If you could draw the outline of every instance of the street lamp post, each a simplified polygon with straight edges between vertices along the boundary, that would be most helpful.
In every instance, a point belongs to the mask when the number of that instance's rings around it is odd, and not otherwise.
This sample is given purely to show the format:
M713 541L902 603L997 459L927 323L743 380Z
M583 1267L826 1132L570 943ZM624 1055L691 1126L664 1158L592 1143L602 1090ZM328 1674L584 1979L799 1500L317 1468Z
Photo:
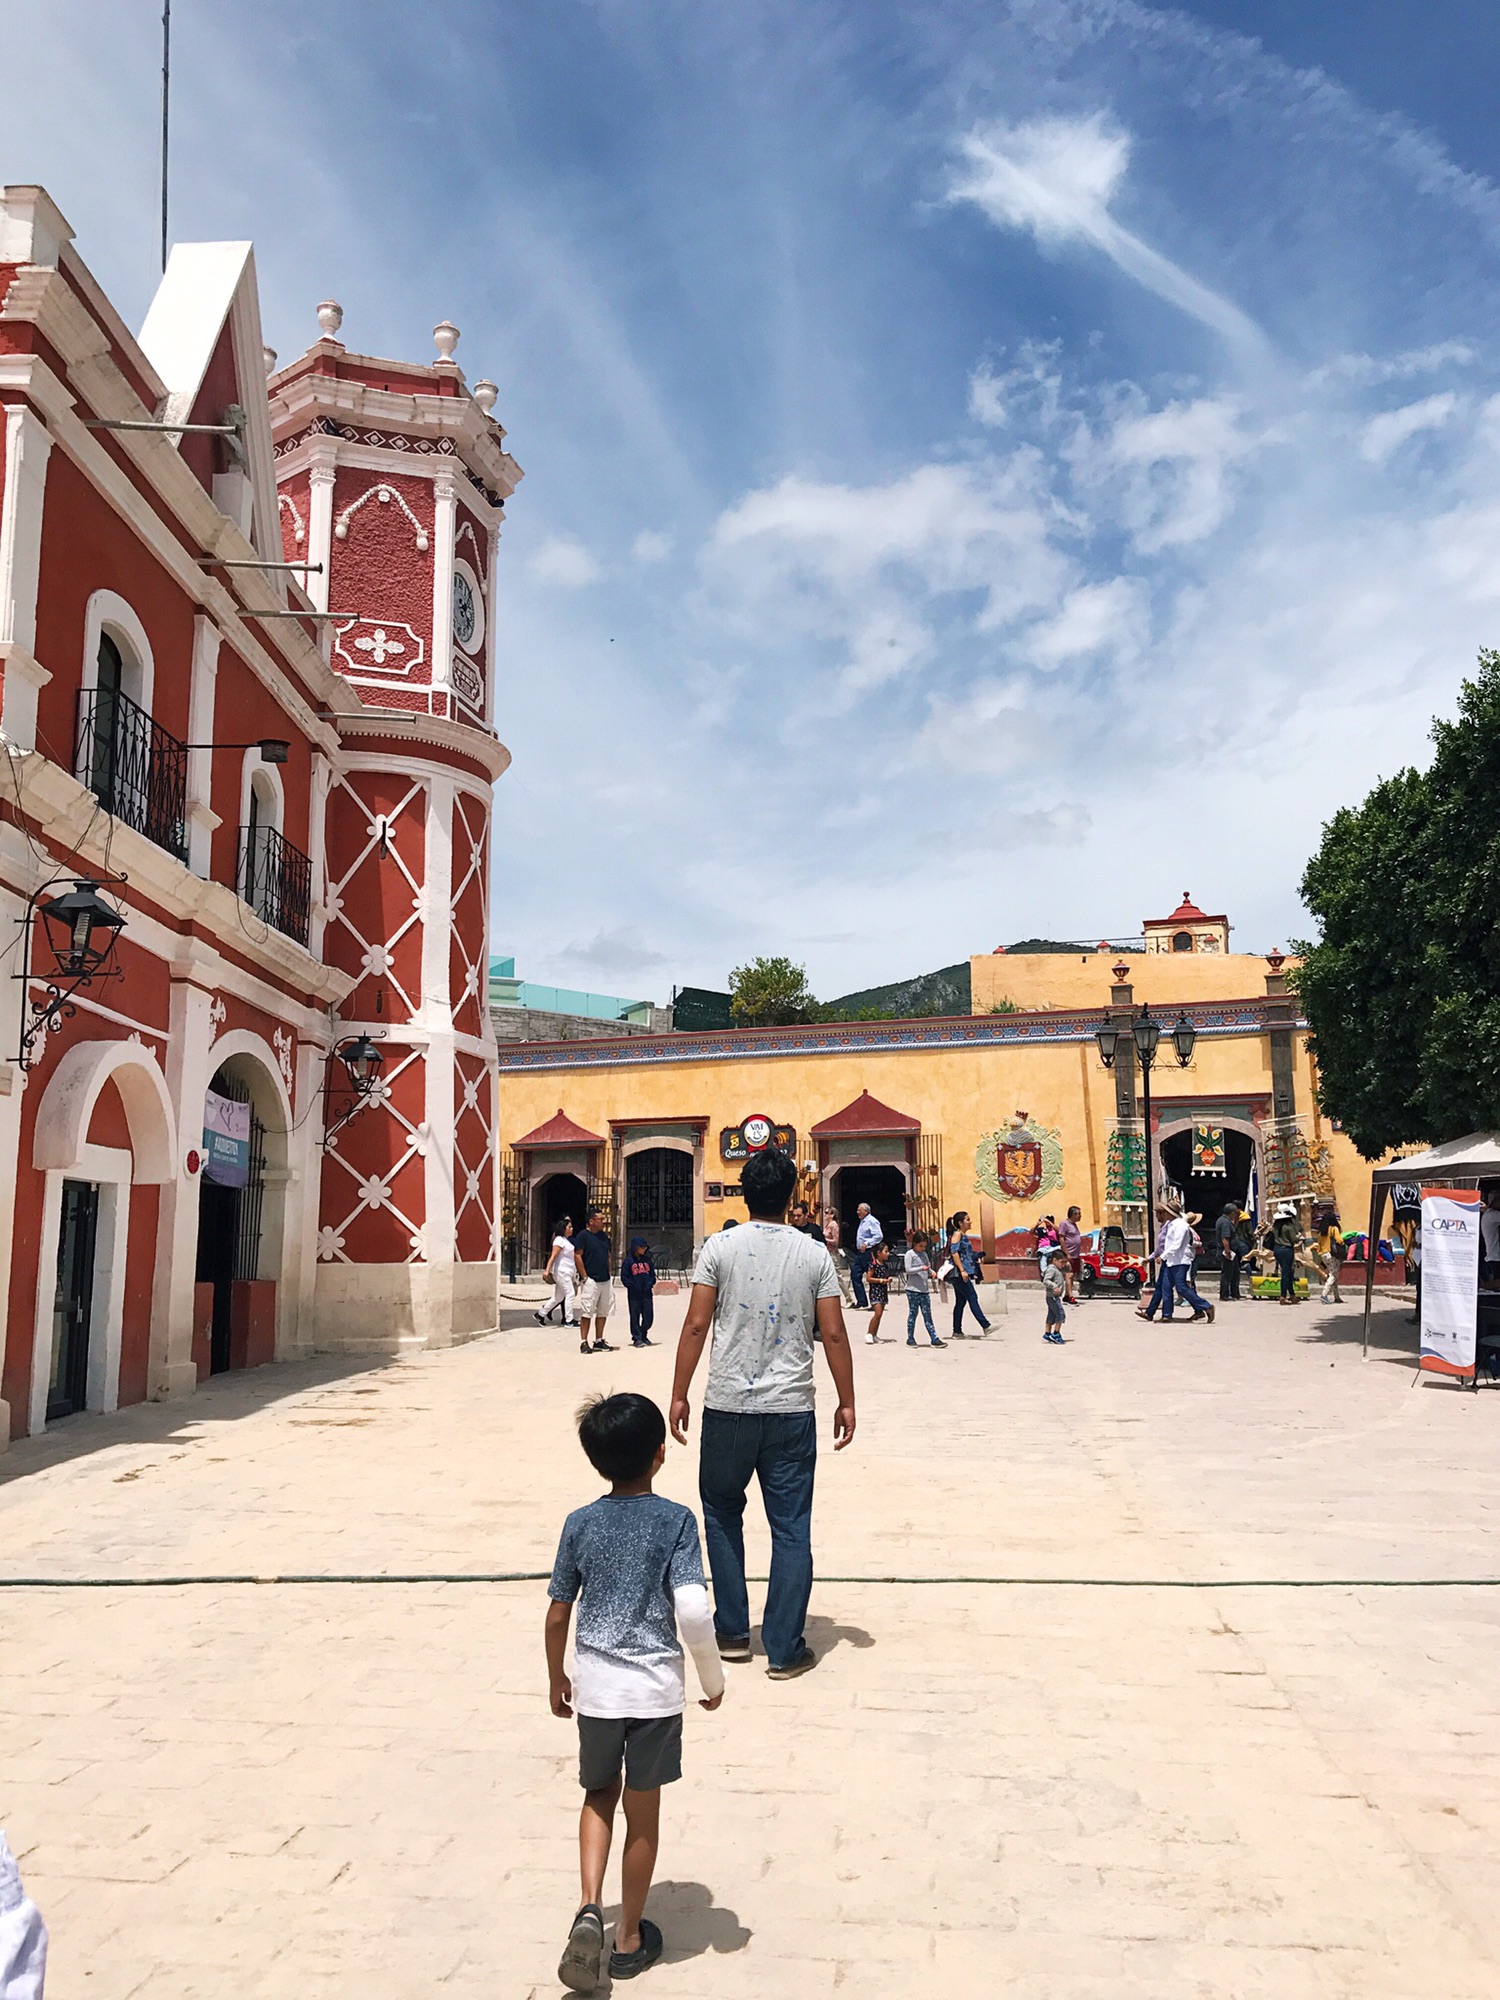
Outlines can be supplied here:
M1153 1199L1151 1153L1151 1076L1162 1033L1162 1025L1150 1012L1149 1003L1143 1002L1138 1013L1130 1023L1130 1033L1142 1072L1145 1168L1145 1239L1148 1256ZM1184 1069L1191 1063L1197 1034L1183 1011L1171 1032L1171 1039L1179 1067ZM1120 1037L1124 1031L1118 1023L1108 1021L1096 1031L1096 1041L1102 1063L1108 1069L1113 1067Z

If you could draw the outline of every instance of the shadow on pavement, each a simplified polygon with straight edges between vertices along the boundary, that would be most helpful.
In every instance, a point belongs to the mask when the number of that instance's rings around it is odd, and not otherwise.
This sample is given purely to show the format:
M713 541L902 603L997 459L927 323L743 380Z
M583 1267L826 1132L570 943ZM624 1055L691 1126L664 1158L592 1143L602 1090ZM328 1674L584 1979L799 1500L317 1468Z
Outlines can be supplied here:
M1348 1300L1341 1309L1323 1308L1313 1301L1311 1322L1304 1321L1295 1336L1300 1343L1344 1348L1361 1346L1363 1339L1363 1306ZM1383 1358L1415 1367L1419 1344L1419 1328L1408 1323L1409 1306L1403 1301L1394 1307L1376 1308L1372 1315L1369 1347Z
M805 1621L806 1640L820 1658L841 1643L846 1643L858 1650L871 1649L876 1643L874 1637L863 1629L839 1623L825 1616L811 1615Z
M213 1376L187 1400L131 1405L110 1414L88 1412L58 1420L37 1436L15 1440L0 1458L0 1489L24 1477L111 1447L197 1442L201 1425L236 1421L289 1398L398 1366L401 1358L382 1355L328 1355Z
M753 1934L732 1910L715 1904L712 1891L703 1883L666 1880L654 1883L648 1901L648 1912L662 1930L664 1939L663 1963L669 1963L698 1956L709 1951L726 1954L744 1949Z

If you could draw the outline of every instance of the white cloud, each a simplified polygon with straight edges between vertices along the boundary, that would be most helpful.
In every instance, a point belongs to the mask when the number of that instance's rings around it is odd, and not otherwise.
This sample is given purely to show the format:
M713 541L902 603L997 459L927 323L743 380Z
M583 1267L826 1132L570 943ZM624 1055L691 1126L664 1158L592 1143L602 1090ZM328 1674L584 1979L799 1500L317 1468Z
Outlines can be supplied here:
M1451 392L1442 392L1406 406L1377 415L1363 427L1360 444L1361 455L1368 463L1381 464L1402 445L1418 434L1442 429L1448 424L1458 407L1458 397Z
M631 558L639 564L648 565L663 561L672 553L675 538L665 532L654 530L642 530L635 538L631 547Z
M950 202L973 202L998 226L1028 230L1044 248L1082 242L1102 252L1126 275L1242 348L1259 349L1264 336L1244 312L1116 222L1108 207L1124 175L1130 148L1129 139L1098 114L1084 119L1047 118L1011 125L996 123L969 131L957 143L969 171L955 174L947 193Z
M1094 479L1103 484L1116 477L1120 485L1119 515L1141 553L1154 553L1201 540L1219 528L1232 507L1231 469L1253 449L1257 440L1246 426L1243 407L1236 397L1219 397L1172 403L1156 411L1142 408L1120 416L1078 456L1085 460L1092 450Z
M969 382L968 409L972 418L983 425L996 428L1004 426L1007 417L1001 381L986 367L980 367L971 374Z
M568 535L552 535L542 542L532 555L528 566L533 576L543 583L570 590L584 587L597 581L602 573L598 562L581 543Z
M667 964L666 954L647 944L638 925L621 925L601 929L590 939L570 943L559 953L559 962L565 966L595 976L627 978L650 973Z
M1145 640L1147 625L1146 596L1140 583L1118 576L1106 582L1082 586L1071 592L1051 619L1034 628L1024 644L1027 655L1039 668L1050 669L1103 651L1119 656L1136 654Z

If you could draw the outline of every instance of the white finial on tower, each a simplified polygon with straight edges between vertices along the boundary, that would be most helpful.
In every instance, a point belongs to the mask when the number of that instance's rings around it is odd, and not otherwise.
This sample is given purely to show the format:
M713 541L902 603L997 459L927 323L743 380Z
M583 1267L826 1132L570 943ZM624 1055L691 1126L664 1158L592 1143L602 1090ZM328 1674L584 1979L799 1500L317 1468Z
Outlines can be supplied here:
M498 386L488 379L483 379L473 385L472 396L474 401L484 415L488 417L491 413L498 397Z
M277 350L264 343L262 351L263 362L265 373L268 378L274 372L277 359Z
M444 320L437 323L433 330L433 338L441 361L450 361L460 337L460 330L450 321Z
M343 309L335 300L325 300L318 305L316 310L318 323L324 336L331 339L336 337L342 325L343 319Z

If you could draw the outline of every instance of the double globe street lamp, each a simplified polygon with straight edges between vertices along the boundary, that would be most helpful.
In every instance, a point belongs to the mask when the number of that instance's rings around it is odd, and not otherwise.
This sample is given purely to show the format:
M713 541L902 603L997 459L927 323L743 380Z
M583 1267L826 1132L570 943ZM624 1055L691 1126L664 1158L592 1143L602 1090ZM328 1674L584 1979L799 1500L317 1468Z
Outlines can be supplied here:
M1106 1069L1112 1070L1121 1038L1128 1033L1141 1066L1143 1083L1145 1151L1145 1241L1149 1255L1153 1198L1151 1164L1151 1073L1157 1056L1164 1025L1150 1013L1149 1003L1143 1002L1137 1015L1126 1025L1108 1020L1097 1029L1095 1037L1101 1060ZM1183 1011L1171 1031L1170 1036L1179 1067L1185 1069L1191 1063L1196 1041L1196 1031Z

